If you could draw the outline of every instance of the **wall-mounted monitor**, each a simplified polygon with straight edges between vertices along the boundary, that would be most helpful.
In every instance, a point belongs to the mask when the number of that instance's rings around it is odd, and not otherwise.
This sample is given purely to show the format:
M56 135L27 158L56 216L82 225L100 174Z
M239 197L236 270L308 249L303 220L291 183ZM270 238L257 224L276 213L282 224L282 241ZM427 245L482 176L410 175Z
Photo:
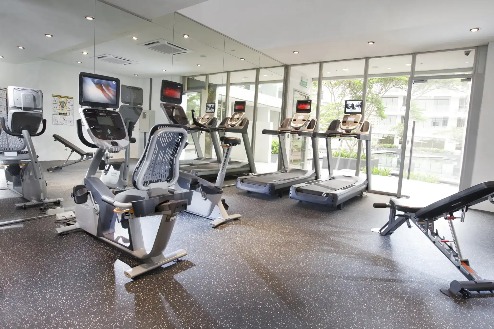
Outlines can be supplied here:
M85 106L101 108L119 108L120 87L120 83L119 79L111 77L81 72L79 75L79 103L81 106Z
M297 100L296 107L296 113L310 113L311 111L311 100Z
M246 108L246 101L235 101L234 104L233 112L245 112Z
M347 114L361 114L362 112L363 101L361 100L345 100L345 106L344 113Z
M161 90L160 95L160 100L165 103L177 104L181 104L182 102L183 89L183 85L180 83L175 82L166 80L162 80Z

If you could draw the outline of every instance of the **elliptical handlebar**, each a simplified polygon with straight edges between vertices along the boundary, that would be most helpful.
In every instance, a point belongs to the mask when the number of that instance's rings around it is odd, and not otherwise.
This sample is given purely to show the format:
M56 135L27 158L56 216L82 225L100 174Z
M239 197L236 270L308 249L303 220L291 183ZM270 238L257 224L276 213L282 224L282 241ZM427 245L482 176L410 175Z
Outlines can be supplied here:
M78 136L80 140L84 145L89 147L92 148L98 148L98 146L88 141L84 136L82 127L82 123L81 119L78 119L77 122L77 130Z
M23 137L22 132L21 134L12 132L6 125L5 123L5 119L6 118L2 117L0 119L0 125L1 129L7 133L9 135L17 137ZM30 136L39 136L43 134L46 130L46 119L42 119L42 127L41 131L34 134L30 134Z

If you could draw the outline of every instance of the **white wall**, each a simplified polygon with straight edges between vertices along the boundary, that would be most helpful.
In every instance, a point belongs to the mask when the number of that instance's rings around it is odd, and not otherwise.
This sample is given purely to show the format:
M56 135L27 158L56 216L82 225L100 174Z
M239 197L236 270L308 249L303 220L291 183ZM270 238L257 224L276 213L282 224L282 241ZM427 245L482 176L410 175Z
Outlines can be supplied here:
M85 150L91 151L91 149L84 146L80 141L77 135L77 131L75 121L80 118L78 110L79 109L78 100L79 96L78 91L78 76L81 71L81 67L63 64L51 61L43 60L24 64L18 64L0 63L0 87L6 87L10 85L23 87L34 88L42 90L44 97L43 105L44 109L44 117L47 121L47 128L45 133L38 137L33 137L33 141L38 155L41 161L56 160L64 160L69 154L61 143L54 141L52 135L56 133ZM74 97L74 126L52 125L52 94L68 96ZM97 71L96 73L119 78L122 84L144 88L144 108L148 108L149 83L147 79L127 77L104 72ZM132 147L131 155L137 158L137 144Z
M472 179L471 186L485 181L494 181L494 148L492 147L493 139L492 129L494 121L494 42L489 43L485 71L485 77L483 94L477 135L474 158L472 159L473 163ZM487 211L494 212L494 205L488 202L484 202L475 207L475 208Z

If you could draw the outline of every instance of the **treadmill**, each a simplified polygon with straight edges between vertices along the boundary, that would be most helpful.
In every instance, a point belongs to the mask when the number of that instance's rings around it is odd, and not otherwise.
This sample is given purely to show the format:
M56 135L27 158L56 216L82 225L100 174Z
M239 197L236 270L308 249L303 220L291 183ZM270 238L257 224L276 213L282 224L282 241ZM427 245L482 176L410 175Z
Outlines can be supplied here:
M272 130L264 129L261 133L278 136L280 144L281 160L282 169L276 172L239 177L236 184L237 188L251 192L273 195L277 195L281 197L282 193L293 185L308 182L316 179L316 173L313 168L309 170L294 168L290 169L286 149L286 137L289 135L296 135L304 137L311 137L313 148L315 139L311 136L316 125L316 120L310 118L311 110L311 100L298 100L296 106L296 112L294 117L284 119L280 127L276 130ZM316 158L312 160L315 165L316 161Z
M330 179L319 179L312 182L294 185L290 188L290 198L302 201L332 206L338 209L342 209L344 202L357 196L361 196L368 188L370 180L370 154L371 131L369 121L363 121L360 107L353 109L345 107L345 114L342 120L333 120L326 131L321 133L316 131L313 135L316 138L322 138L326 139L328 169ZM358 140L358 158L357 156L355 175L342 174L334 175L331 164L332 157L331 138L354 138ZM362 146L362 141L365 141L366 149L366 176L360 175L360 157ZM319 161L316 161L316 169L319 178L320 168ZM315 159L318 151L314 150Z
M245 115L246 105L246 101L235 101L233 115L222 120L218 127L210 129L212 135L216 133L220 136L225 136L226 133L241 134L243 143L247 157L247 162L243 161L231 160L228 163L226 170L226 175L238 174L255 173L256 171L254 159L248 134L249 121ZM217 176L221 168L221 161L216 161L197 165L181 166L180 170L202 177L211 176ZM215 139L219 139L217 135Z

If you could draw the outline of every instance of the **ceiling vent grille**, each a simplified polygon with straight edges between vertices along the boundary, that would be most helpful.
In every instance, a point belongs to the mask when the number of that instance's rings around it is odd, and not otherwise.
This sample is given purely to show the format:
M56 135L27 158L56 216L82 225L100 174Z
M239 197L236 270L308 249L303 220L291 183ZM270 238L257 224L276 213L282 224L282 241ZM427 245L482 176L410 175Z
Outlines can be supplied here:
M135 61L119 56L108 54L97 55L97 59L108 63L120 65L127 65L135 63Z
M143 46L147 47L148 49L159 52L166 55L173 55L184 54L189 52L191 51L187 49L174 44L162 39L157 39L159 40L155 40L144 43Z

